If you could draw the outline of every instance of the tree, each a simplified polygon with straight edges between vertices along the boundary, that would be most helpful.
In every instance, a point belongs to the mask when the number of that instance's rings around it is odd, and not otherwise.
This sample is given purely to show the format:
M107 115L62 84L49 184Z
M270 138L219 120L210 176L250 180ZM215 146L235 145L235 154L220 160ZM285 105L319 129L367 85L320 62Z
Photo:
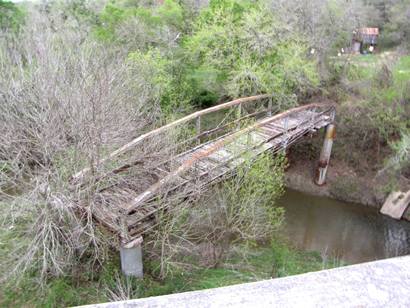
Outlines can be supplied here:
M24 13L13 3L8 1L0 0L0 29L4 31L4 30L8 30L17 31L23 22L24 20Z
M345 1L331 0L316 0L312 1L300 0L272 0L268 2L271 9L281 21L289 26L289 28L306 38L311 49L314 49L315 55L318 59L321 77L326 79L328 74L327 63L327 58L331 55L337 55L338 49L348 47L351 41L352 31L355 29L366 25L366 21L368 17L368 9L364 6L360 0Z
M313 63L307 60L305 56L307 47L303 39L293 32L259 1L214 0L210 2L209 8L202 10L194 26L194 30L191 36L184 38L183 47L187 55L188 65L186 78L195 90L195 96L198 104L209 104L217 97L229 96L236 97L262 93L274 93L279 95L288 95L297 91L303 92L310 89L316 85L317 80Z
M148 71L142 62L138 67L115 48L111 49L90 37L88 21L78 22L66 17L60 7L51 5L46 13L41 5L31 8L17 38L0 37L0 98L0 201L1 211L0 240L14 238L9 248L14 253L2 255L1 270L4 274L3 278L13 273L21 277L28 271L35 273L45 281L50 277L71 275L73 267L84 266L90 270L104 258L110 246L110 236L102 235L92 219L92 206L99 200L103 199L101 187L91 184L85 189L72 189L69 184L70 176L86 166L90 167L94 176L98 178L104 172L95 164L104 154L126 143L161 117L158 93L143 72ZM17 196L9 191L18 191Z

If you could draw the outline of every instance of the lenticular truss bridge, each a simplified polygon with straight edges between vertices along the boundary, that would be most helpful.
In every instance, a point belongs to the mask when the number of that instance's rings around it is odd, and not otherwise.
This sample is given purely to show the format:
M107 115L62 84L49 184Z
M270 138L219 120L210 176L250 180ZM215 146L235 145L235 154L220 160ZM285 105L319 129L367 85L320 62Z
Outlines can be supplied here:
M140 136L98 161L93 168L85 169L72 176L72 182L78 187L89 185L99 185L100 197L96 200L92 210L93 218L120 236L125 246L133 243L158 223L157 214L164 207L187 198L197 192L234 174L237 167L247 159L253 159L265 152L277 153L286 149L304 137L315 132L321 128L331 126L335 115L334 105L316 103L300 106L283 112L273 103L271 95L259 95L238 99L196 112ZM321 155L320 172L326 172L327 163L325 155ZM99 176L92 176L97 169ZM326 154L326 149L322 149L322 154Z

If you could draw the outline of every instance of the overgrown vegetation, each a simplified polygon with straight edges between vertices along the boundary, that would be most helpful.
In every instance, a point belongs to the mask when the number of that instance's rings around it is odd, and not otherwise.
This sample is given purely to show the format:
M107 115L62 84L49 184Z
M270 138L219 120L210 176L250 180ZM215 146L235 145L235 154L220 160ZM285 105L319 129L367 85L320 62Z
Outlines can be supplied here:
M145 132L191 111L245 95L272 94L278 111L326 96L338 102L338 140L335 153L361 173L372 172L400 181L409 179L410 91L410 57L406 55L409 39L409 0L386 1L292 0L227 0L103 1L69 0L15 4L0 0L0 256L1 286L0 301L9 306L24 305L55 306L163 294L298 273L328 267L319 258L296 251L279 242L276 236L283 219L283 211L273 205L275 200L282 192L284 160L280 158L262 157L256 162L246 162L236 176L190 204L182 203L160 214L163 222L146 240L148 277L141 282L122 278L117 270L118 260L112 255L117 240L92 220L92 208L105 200L104 185L117 185L122 179L115 177L107 181L91 183L86 190L75 190L69 184L70 175L89 166L94 179L104 175L105 169L96 163L106 154ZM361 56L337 55L342 48L349 46L352 31L363 26L378 26L382 34L378 48L397 48L388 54ZM354 191L351 183L340 182L339 190ZM134 185L147 186L148 179ZM33 295L41 295L41 300L33 301ZM122 201L122 196L108 196ZM304 148L302 155L312 152ZM144 148L137 154L143 157Z
M173 293L226 286L239 283L243 283L303 273L309 271L315 271L344 265L337 260L330 260L324 261L318 253L300 251L290 247L289 243L276 239L272 246L257 247L241 246L234 246L223 264L216 268L193 267L188 269L180 269L174 272L163 280L159 280L150 275L150 271L155 271L157 264L145 263L146 274L143 280L124 276L119 272L118 261L114 258L106 261L101 273L94 278L82 272L80 281L69 278L60 278L49 281L40 296L37 283L32 279L26 279L24 284L19 285L16 292L16 286L10 286L4 289L0 303L6 307L26 306L43 307L69 306L146 297L163 295Z
M366 56L372 58L364 62L354 62L347 67L347 80L343 81L344 88L342 88L344 92L338 118L340 142L338 146L346 148L335 153L342 153L353 147L370 154L366 156L360 155L356 157L352 156L361 152L356 150L352 155L343 157L354 167L360 169L377 171L382 168L387 156L391 154L390 145L399 140L401 136L406 134L410 126L409 117L410 113L409 104L409 85L410 79L408 75L409 67L407 63L408 56L404 56L397 60L384 58L380 56Z
M277 230L281 225L283 218L283 209L274 206L275 200L283 193L283 181L284 159L280 157L274 160L268 155L257 158L256 162L248 159L238 168L236 176L223 184L206 193L194 204L181 203L167 210L160 216L161 224L157 230L148 236L146 241L151 253L150 259L159 259L157 275L163 279L176 268L191 267L196 258L198 264L208 267L214 268L223 262L229 253L232 245L240 243L246 243L254 245L258 243L269 243ZM188 253L188 262L182 261Z

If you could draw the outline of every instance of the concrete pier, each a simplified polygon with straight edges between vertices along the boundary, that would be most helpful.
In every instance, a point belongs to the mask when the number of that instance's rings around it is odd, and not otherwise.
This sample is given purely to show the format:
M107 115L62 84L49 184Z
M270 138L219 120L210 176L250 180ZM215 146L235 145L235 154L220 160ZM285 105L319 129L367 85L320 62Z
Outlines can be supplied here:
M86 306L90 307L109 308L132 307L267 307L387 307L397 308L402 307L410 307L410 256L401 257L372 262L292 276L219 288L146 298Z
M406 192L397 191L395 192L391 192L382 207L380 211L381 214L387 215L395 219L400 220L405 212L407 208L410 204L410 190Z
M335 125L333 124L329 124L326 128L325 137L323 145L320 156L318 167L316 173L315 179L315 183L320 186L324 185L326 182L326 176L329 163L332 149L333 141L335 137L335 131L336 133Z
M131 242L121 245L120 249L121 269L124 275L129 276L141 278L143 277L143 271L142 248L142 237L140 237L135 240Z

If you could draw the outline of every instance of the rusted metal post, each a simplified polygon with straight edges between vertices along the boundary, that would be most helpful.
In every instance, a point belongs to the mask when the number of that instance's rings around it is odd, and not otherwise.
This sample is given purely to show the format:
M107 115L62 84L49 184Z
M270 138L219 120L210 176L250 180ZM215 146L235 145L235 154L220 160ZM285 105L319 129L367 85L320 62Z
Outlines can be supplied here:
M236 118L238 122L237 127L238 131L241 127L241 125L240 120L242 112L242 104L240 104L242 103L238 104L236 114Z
M272 97L270 97L268 103L268 108L267 115L268 117L272 116Z
M202 143L201 142L201 139L199 135L201 134L201 116L198 116L196 120L196 131L198 138L198 144Z
M143 277L143 273L142 250L142 244L143 240L142 237L139 237L127 243L121 242L120 252L121 266L121 270L125 276L129 276L141 278Z
M315 182L317 185L321 186L325 184L326 182L326 177L328 166L330 159L333 142L335 135L336 129L334 124L330 124L326 126L325 137L325 138L321 152L318 166L316 171Z

